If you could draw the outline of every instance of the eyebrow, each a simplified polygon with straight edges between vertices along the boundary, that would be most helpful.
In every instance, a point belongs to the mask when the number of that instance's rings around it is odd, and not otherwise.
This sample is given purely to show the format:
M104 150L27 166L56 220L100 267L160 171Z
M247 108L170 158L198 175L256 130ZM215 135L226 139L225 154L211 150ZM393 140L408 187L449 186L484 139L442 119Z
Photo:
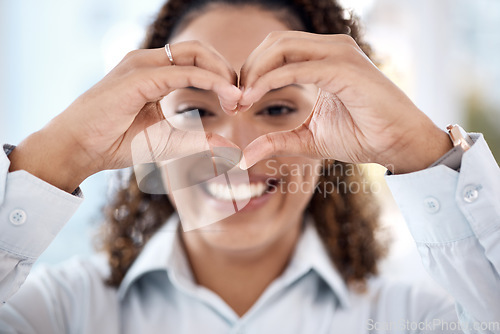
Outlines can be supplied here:
M305 88L301 85L297 84L290 84L288 85L270 90L269 92L276 92L284 89L290 87L298 88L302 90ZM206 92L209 90L207 90L192 86L189 86L184 89L187 89L198 92Z

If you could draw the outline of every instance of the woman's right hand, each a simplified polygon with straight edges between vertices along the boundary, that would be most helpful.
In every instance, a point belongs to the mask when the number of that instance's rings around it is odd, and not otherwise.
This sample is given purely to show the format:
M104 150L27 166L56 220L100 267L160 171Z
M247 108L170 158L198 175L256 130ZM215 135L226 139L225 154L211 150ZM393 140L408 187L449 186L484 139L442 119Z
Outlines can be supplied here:
M136 135L150 126L165 119L159 101L175 89L191 87L214 91L219 97L223 109L227 111L235 109L242 92L235 86L238 77L226 60L214 50L196 41L189 41L170 45L176 66L171 64L163 48L155 49L137 50L130 53L107 75L103 79L73 102L69 107L50 122L44 128L25 139L10 155L11 165L10 171L23 169L61 189L71 192L87 177L101 170L127 167L139 161L132 161L131 142ZM198 132L185 132L176 130L164 134L164 141L157 137L154 142L162 144L155 147L155 157L165 159L205 149L196 145L206 145L207 140L210 146L235 146L220 136Z

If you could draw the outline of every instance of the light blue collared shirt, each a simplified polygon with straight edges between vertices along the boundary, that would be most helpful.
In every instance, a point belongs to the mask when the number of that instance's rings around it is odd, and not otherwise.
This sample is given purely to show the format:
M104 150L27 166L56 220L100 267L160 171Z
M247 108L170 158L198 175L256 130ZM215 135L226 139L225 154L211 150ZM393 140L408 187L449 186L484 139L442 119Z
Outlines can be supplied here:
M25 279L33 263L78 206L82 199L55 188L23 171L8 173L8 158L0 154L0 298L7 301L0 309L0 333L260 333L457 333L458 319L467 332L500 333L500 172L482 137L473 136L477 143L464 155L460 174L442 165L414 173L389 176L387 180L414 237L425 266L430 273L451 295L444 295L430 287L402 284L375 277L369 280L367 291L363 293L348 288L331 262L312 222L306 218L302 234L285 271L271 283L248 312L241 318L215 293L195 283L177 233L178 219L174 216L150 240L117 289L106 286L104 280L110 272L106 260L99 256L89 259L75 259L60 265L42 268Z

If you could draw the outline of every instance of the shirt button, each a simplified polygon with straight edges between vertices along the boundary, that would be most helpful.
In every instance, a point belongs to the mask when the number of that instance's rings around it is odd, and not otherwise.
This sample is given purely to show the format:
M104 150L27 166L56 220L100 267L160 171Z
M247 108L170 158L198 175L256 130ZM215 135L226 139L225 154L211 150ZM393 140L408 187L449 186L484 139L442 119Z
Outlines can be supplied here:
M430 213L434 213L438 212L440 208L440 204L438 200L436 198L432 197L428 197L424 199L424 205L426 209L426 211Z
M463 191L463 197L466 202L471 203L477 200L479 194L478 190L481 188L474 185L469 185L465 187Z
M27 218L27 215L25 211L20 209L15 209L17 210L14 210L10 213L9 218L10 222L14 225L20 225L24 224Z

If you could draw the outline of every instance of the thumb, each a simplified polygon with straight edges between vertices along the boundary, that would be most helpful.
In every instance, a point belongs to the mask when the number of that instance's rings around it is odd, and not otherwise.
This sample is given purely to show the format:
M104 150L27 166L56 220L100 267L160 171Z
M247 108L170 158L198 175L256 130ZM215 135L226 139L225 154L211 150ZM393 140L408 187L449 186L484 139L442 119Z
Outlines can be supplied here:
M240 150L238 146L227 139L219 135L202 131L187 131L173 127L166 119L145 129L134 137L131 144L132 158L134 165L148 163L154 163L182 157L202 152L206 152L207 156L211 156L214 152L214 148L227 148ZM230 159L239 161L240 156Z
M248 169L259 161L279 156L315 156L315 147L313 134L309 128L304 123L300 126L293 130L268 133L257 138L248 145L243 151L243 155L240 164L240 169Z
M162 184L159 168L163 166L173 159L180 158L196 158L177 164L176 168L189 169L193 163L203 161L204 158L222 158L226 165L235 166L241 158L241 151L238 146L222 136L216 134L199 131L189 131L181 130L171 126L168 121L164 120L146 129L137 135L132 142L132 151L133 165L136 179L140 190L146 193L153 194L166 194L167 190Z

